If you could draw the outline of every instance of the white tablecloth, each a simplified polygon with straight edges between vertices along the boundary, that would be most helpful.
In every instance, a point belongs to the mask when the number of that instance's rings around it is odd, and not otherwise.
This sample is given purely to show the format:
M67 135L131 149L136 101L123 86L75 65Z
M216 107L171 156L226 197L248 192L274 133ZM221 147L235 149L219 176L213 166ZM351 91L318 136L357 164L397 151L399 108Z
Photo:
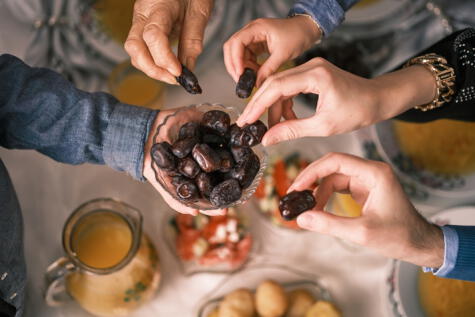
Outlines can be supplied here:
M61 231L66 218L75 207L88 200L99 197L115 197L136 207L143 212L145 229L159 250L163 280L159 291L154 299L133 315L143 317L196 316L197 305L204 295L214 288L225 276L212 274L198 274L188 277L181 272L175 258L165 246L161 232L164 219L172 212L149 184L136 182L129 177L104 166L89 165L73 166L58 163L36 152L0 149L0 156L9 170L21 204L25 227L25 251L28 269L28 280L26 310L26 317L90 316L74 304L59 308L48 308L41 297L44 287L43 275L48 265L63 254L61 247ZM338 305L347 317L379 317L390 316L386 304L385 276L388 260L365 250L351 250L338 240L312 233L295 233L273 227L263 218L256 215L255 211L249 210L252 220L252 229L261 245L263 257L270 262L289 265L317 274L328 288ZM198 75L205 94L191 97L178 87L170 89L167 93L166 102L168 108L206 101L224 103L242 108L243 101L234 96L234 84L225 71L222 59L215 62L215 68ZM307 139L301 142L312 145L302 147L290 142L285 148L297 147L309 149L314 153L324 153L331 150L358 153L359 147L355 133L324 139ZM0 28L0 51L13 53L22 57L28 40L6 35L13 28ZM308 116L312 111L297 103L297 113ZM25 27L13 21L12 24L18 30ZM4 14L1 23L8 23L9 16Z

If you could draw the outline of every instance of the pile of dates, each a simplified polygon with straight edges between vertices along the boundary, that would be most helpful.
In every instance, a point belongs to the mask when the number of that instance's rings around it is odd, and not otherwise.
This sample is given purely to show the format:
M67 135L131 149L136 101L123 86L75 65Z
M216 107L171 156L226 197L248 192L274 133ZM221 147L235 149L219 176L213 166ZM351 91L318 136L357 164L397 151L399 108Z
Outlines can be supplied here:
M258 157L251 148L261 142L263 136L268 128L260 121L241 127L230 123L230 118L227 113L217 110L212 110L203 114L201 122L188 122L180 127L177 140L172 144L162 142L154 144L151 150L152 159L159 168L165 171L172 178L171 182L178 198L187 202L192 202L202 199L208 200L215 207L223 207L240 199L243 190L251 185L260 168L260 162Z

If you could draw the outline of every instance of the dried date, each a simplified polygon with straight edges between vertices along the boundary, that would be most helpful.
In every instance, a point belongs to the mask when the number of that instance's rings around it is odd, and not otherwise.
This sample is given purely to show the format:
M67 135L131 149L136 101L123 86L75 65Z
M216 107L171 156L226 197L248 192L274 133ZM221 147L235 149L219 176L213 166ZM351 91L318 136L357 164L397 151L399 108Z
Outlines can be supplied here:
M244 71L239 78L238 82L236 86L236 95L241 98L248 98L251 94L256 82L257 73L252 69L250 68L245 68Z
M230 179L224 181L213 188L210 195L210 201L213 206L218 207L223 207L227 205L240 199L242 192L241 188L238 181L234 179Z
M216 151L218 155L220 158L220 168L219 170L224 173L229 172L234 165L234 161L233 156L229 151L224 149L221 149Z
M180 199L186 201L193 201L199 198L199 192L197 187L193 181L185 178L181 178L181 179L177 181L176 188L176 193L179 198Z
M200 139L201 137L201 127L199 123L197 122L188 122L180 127L179 133L178 135L178 139L192 138L196 138Z
M239 181L240 186L244 189L251 185L260 168L260 162L258 157L253 152L243 161L232 169L229 174L233 178Z
M229 115L225 112L218 110L211 110L204 113L201 123L203 126L216 131L219 135L224 136L229 129L230 125L230 119Z
M186 66L182 65L182 72L180 76L176 77L177 82L189 93L192 94L201 94L202 90L194 73L189 70Z
M214 173L207 173L201 172L195 179L196 184L203 198L209 198L210 195L213 188L216 183L216 179L213 174Z
M312 191L308 190L302 191L294 191L288 194L281 199L279 203L279 209L281 214L284 219L289 221L292 220L302 213L313 208L316 204Z
M177 140L172 146L172 151L175 156L179 158L183 158L190 154L193 148L199 141L196 137L189 137L191 138L186 138Z
M235 161L239 164L246 160L249 156L254 154L254 153L250 147L246 146L232 146L231 148L231 152Z
M264 135L267 131L267 127L266 126L262 121L259 120L251 124L247 125L246 125L241 129L248 132L254 137L254 140L255 144L248 146L252 146L261 143L262 139Z
M161 142L153 145L151 149L151 155L154 162L162 169L171 171L176 168L177 161L172 151L171 145L167 142Z
M201 172L200 168L196 162L190 157L184 157L186 158L181 159L178 164L178 171L183 175L190 178L194 178Z
M209 173L218 170L220 167L220 158L216 152L211 147L206 144L196 144L192 151L192 155L197 164L201 167L202 170Z

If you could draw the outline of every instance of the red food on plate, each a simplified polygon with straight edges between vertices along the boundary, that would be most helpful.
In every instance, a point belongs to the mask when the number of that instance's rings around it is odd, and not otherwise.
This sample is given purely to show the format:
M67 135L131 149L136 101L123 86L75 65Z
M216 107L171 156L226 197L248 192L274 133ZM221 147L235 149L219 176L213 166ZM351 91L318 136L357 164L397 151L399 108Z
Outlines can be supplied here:
M233 208L230 208L227 215L210 217L202 214L195 216L180 214L175 215L171 222L176 235L176 248L178 256L184 261L195 261L200 265L209 267L225 265L231 268L237 268L247 260L250 251L252 247L252 238Z

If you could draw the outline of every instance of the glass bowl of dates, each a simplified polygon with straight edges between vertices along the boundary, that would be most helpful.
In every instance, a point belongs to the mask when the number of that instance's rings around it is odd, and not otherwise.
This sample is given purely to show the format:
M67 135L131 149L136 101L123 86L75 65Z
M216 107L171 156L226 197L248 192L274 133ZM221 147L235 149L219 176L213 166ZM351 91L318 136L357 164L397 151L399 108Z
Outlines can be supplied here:
M268 264L257 266L248 267L244 270L231 275L213 290L201 301L197 310L197 317L226 317L230 316L247 317L293 317L342 316L340 310L333 301L328 291L322 285L319 278L315 275L282 265Z
M309 165L310 161L305 158L299 152L295 152L283 157L279 155L272 156L268 165L264 172L262 179L254 194L256 200L258 204L260 213L270 220L272 224L277 226L295 230L302 230L297 224L295 219L290 220L284 219L279 207L280 202L286 195L288 189L295 179L304 168Z
M200 272L225 273L239 269L246 263L250 256L251 252L256 247L248 225L248 220L242 213L231 207L226 215L220 216L209 216L202 214L195 216L177 213L172 216L167 223L164 231L167 245L172 252L176 257L181 265L183 272L188 275Z
M201 210L221 209L242 204L251 198L257 187L265 169L267 155L265 149L260 143L267 128L260 120L240 128L234 123L239 114L235 108L222 105L205 103L181 108L174 113L166 117L158 127L154 137L154 143L151 149L152 165L156 179L164 189L176 199L189 207Z

